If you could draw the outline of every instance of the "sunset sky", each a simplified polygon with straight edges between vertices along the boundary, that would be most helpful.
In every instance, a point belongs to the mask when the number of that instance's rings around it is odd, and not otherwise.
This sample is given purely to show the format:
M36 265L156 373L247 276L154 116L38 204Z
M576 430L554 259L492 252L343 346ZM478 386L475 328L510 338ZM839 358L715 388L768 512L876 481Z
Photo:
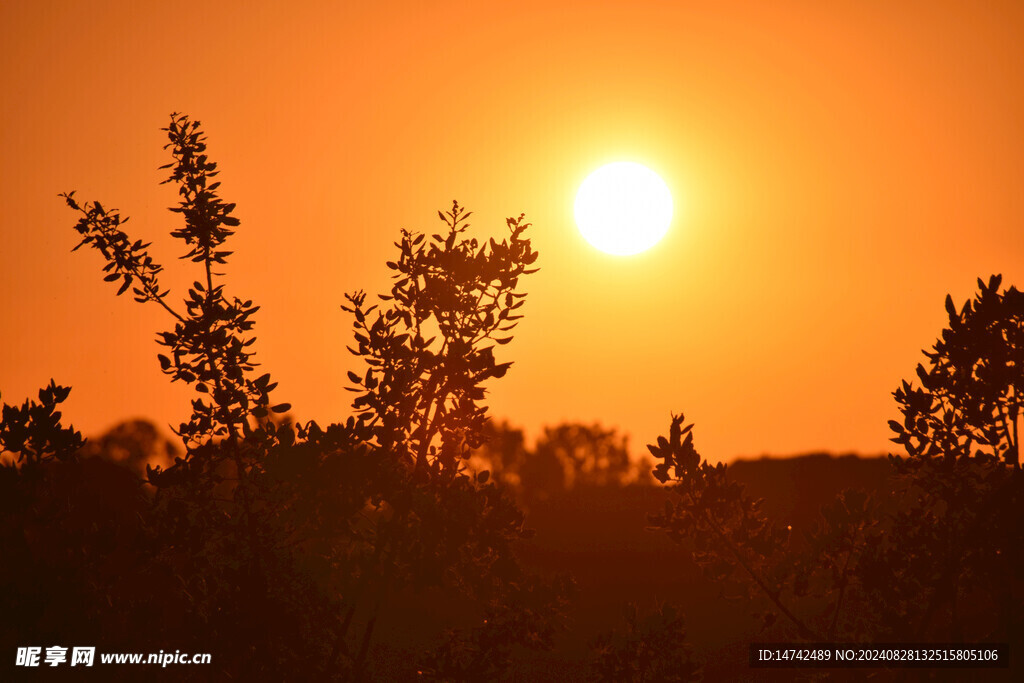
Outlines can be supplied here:
M345 373L359 364L347 351L351 320L338 308L347 290L385 291L399 229L436 231L436 211L457 199L472 210L480 234L504 235L504 217L526 212L541 271L523 282L530 294L515 341L498 354L516 365L489 393L492 412L536 434L542 425L568 420L601 423L628 431L635 454L667 429L671 410L696 421L696 447L711 460L816 450L882 452L889 448L887 421L898 414L891 394L945 325L944 295L962 303L993 272L1019 287L1024 281L1024 4L1017 2L603 2L237 3L62 2L15 0L0 4L0 331L0 390L4 402L20 402L52 378L74 388L63 414L88 435L135 415L175 424L187 416L189 391L161 374L154 334L171 326L161 308L136 304L103 280L99 253L76 251L75 216L56 195L71 190L130 214L129 233L148 242L177 298L198 275L168 233L176 224L174 187L164 185L163 127L174 110L202 121L223 182L221 194L241 220L227 274L228 292L259 303L257 359L280 382L275 398L292 403L296 418L332 422L349 415ZM672 227L659 245L632 257L607 256L584 241L573 223L573 199L582 179L603 163L621 160L643 163L664 178L676 202Z

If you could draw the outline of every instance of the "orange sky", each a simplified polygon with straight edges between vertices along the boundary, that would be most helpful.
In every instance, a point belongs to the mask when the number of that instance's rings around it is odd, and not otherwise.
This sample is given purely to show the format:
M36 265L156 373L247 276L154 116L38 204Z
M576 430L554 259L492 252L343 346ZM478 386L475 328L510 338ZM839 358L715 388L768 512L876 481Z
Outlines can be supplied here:
M229 270L230 292L258 302L258 358L280 383L277 399L292 402L297 418L333 421L348 415L349 319L337 308L347 290L384 291L398 229L434 230L437 210L456 198L475 212L476 227L504 231L503 217L526 212L542 270L527 280L526 316L503 358L516 365L490 392L493 412L535 431L562 420L600 421L629 431L634 452L666 430L673 409L697 421L697 447L710 459L828 449L883 452L896 409L890 393L941 331L945 293L961 301L973 293L976 277L1001 271L1007 284L1024 285L1024 77L1024 5L1013 2L636 2L298 3L298 10L276 2L200 3L12 1L0 4L0 331L0 389L6 402L19 402L52 377L75 388L63 412L87 434L136 414L174 423L186 417L188 391L165 381L156 359L155 332L170 326L160 309L135 304L102 280L100 254L76 252L75 217L55 195L71 189L131 214L133 235L150 241L176 294L195 278L172 239L174 188L162 185L163 133L170 111L184 111L203 122L222 173L222 195L242 221ZM603 161L639 161L660 173L673 191L677 211L667 238L649 252L626 258L604 255L583 242L571 220L578 183Z

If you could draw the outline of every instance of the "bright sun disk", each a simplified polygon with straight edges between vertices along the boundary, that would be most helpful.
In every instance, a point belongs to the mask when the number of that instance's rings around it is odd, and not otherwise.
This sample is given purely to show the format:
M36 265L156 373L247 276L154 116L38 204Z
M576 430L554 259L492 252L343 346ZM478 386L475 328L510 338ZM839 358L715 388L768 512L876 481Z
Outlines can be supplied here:
M614 162L601 167L589 175L579 188L574 205L575 219L580 231L588 242L598 249L610 254L622 256L636 254L648 249L662 239L670 226L673 210L672 197L666 184L655 172L640 164L632 162Z

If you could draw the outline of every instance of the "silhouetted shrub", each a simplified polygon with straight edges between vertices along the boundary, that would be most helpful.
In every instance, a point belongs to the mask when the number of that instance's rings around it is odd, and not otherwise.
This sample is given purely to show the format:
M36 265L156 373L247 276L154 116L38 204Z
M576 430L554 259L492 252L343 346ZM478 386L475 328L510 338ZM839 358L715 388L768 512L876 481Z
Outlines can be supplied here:
M363 292L348 295L345 309L354 316L354 353L367 362L365 374L351 373L357 415L330 426L273 419L291 406L270 400L277 383L255 369L252 332L257 305L228 294L221 273L231 252L224 248L238 222L220 195L199 123L173 113L166 131L172 160L168 181L177 185L184 226L172 232L200 273L179 308L160 283L161 266L121 229L127 220L96 202L80 203L71 192L62 197L78 214L79 246L95 247L105 258L105 280L166 311L173 327L158 336L163 373L194 388L191 417L176 428L184 448L169 467L146 466L149 497L124 467L74 456L82 442L77 432L61 427L55 407L68 391L53 385L40 393L41 404L3 408L3 447L21 463L2 470L6 498L3 535L15 572L4 575L4 595L16 595L7 614L18 626L17 635L58 636L81 632L78 616L54 620L45 606L24 597L24 581L38 571L87 596L77 601L80 618L103 611L91 637L124 650L149 651L156 645L214 653L214 667L190 669L182 675L214 679L362 679L373 676L370 654L376 637L390 637L411 600L441 594L447 606L429 623L413 624L418 638L391 642L392 651L407 652L398 669L411 676L419 651L440 639L444 627L463 629L485 617L492 626L472 638L474 656L467 670L499 670L510 646L546 647L557 625L565 591L522 572L511 545L524 535L522 512L483 472L467 472L465 460L482 441L486 418L483 383L504 375L511 363L497 363L494 348L508 343L525 295L516 288L537 257L526 238L523 217L509 219L507 239L480 244L464 235L469 214L456 204L442 217L447 229L431 238L403 231L397 260L387 265L398 272L384 308L366 305ZM131 502L124 515L110 519L82 467L107 467L124 475L106 503ZM57 547L81 550L46 560L30 534L42 522L66 535L49 539ZM83 489L63 507L50 508L76 481Z
M27 400L20 406L3 404L0 426L0 464L14 465L24 463L38 463L54 457L60 460L70 459L84 443L81 434L72 427L62 427L61 414L56 407L65 401L70 392L70 388L59 386L51 379L50 384L38 392L39 402Z
M926 356L929 364L916 367L920 388L905 380L894 394L904 420L890 422L895 442L907 448L906 457L891 457L900 478L900 506L888 532L864 559L866 585L880 608L881 619L888 632L906 632L922 638L961 640L1013 640L1024 632L1021 591L1024 586L1024 527L1019 523L1024 494L1024 475L1020 469L1019 419L1024 400L1024 296L1014 286L1000 292L1001 276L995 275L986 283L978 279L979 293L957 310L949 296L945 300L950 323Z
M896 436L893 441L904 446L910 457L977 458L997 458L1016 468L1020 464L1018 420L1024 401L1021 391L1024 381L1024 297L1014 286L1000 293L1001 276L993 275L987 284L978 279L979 293L958 311L949 295L945 303L949 324L931 350L925 352L929 367L919 364L916 373L922 385L920 389L905 380L894 395L903 415L903 421L889 421Z
M1017 429L1021 400L1024 329L1024 300L1014 287L1000 294L997 275L958 313L947 296L950 324L928 356L930 367L917 366L922 389L905 382L894 394L905 420L889 422L909 455L891 458L895 473L893 494L880 502L858 491L847 491L823 509L819 524L799 543L729 476L727 465L711 465L694 449L692 427L674 415L668 435L648 447L659 463L652 474L677 496L650 518L651 525L687 547L708 576L723 586L723 592L764 600L769 608L763 615L765 628L770 628L781 613L783 630L808 641L853 640L1012 641L1021 634L1022 528L1019 523L1024 483L1019 463Z

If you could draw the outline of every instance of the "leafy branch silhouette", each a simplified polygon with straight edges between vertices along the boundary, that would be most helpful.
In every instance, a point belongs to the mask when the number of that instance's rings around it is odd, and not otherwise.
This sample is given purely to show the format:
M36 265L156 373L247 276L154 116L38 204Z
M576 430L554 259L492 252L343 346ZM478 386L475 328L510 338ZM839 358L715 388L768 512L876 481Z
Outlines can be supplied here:
M50 384L38 392L39 402L27 400L20 406L3 404L0 426L0 454L11 454L14 463L37 463L54 458L64 460L72 458L85 443L80 433L72 427L61 426L62 413L56 408L67 399L72 389L58 385L51 379Z
M483 381L503 377L512 363L496 363L493 349L512 340L507 334L522 316L513 313L522 306L525 293L515 292L520 277L537 271L526 268L538 258L523 234L529 226L521 217L508 219L509 239L479 244L475 238L462 239L471 214L454 202L450 211L438 215L448 228L446 235L434 234L428 242L423 235L403 231L398 261L386 263L396 273L390 295L379 295L387 308L366 305L363 291L347 295L348 305L342 308L354 315L355 355L363 357L368 367L364 376L351 372L352 390L360 393L354 403L360 421L372 426L377 443L384 449L405 448L404 456L419 469L455 474L457 464L479 445L487 411L478 404L484 397Z
M988 283L978 280L979 294L972 300L968 300L958 313L950 295L944 301L950 324L930 351L925 352L930 367L918 364L916 372L922 387L916 388L906 380L893 394L903 413L903 422L890 421L889 426L896 434L893 441L903 446L911 457L980 458L987 456L1002 459L1016 469L1020 464L1018 421L1024 402L1020 389L1024 384L1024 365L1021 354L1024 347L1024 295L1014 287L1000 293L1001 276L993 275Z

